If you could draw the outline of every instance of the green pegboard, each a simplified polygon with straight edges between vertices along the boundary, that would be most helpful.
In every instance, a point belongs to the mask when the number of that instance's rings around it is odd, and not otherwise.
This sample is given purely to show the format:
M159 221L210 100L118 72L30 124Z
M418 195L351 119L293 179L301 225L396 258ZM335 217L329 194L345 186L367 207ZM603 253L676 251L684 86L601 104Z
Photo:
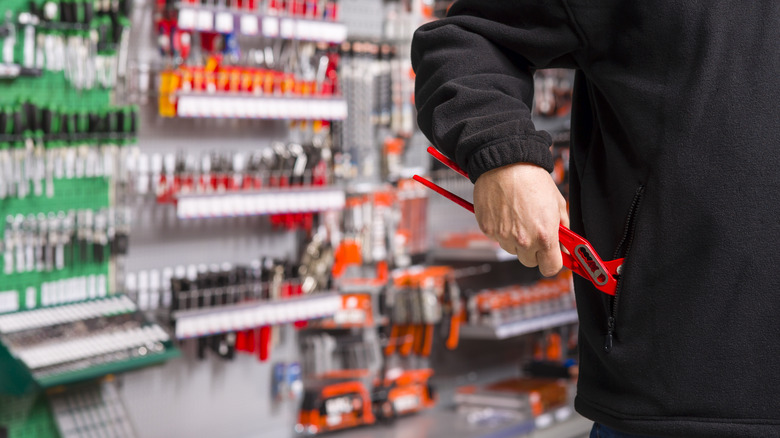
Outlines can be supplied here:
M0 80L0 105L12 105L27 100L55 105L70 109L81 110L93 110L108 109L111 101L111 93L107 90L98 88L90 90L78 90L71 86L62 72L44 72L39 78L21 77L9 80Z
M96 210L109 207L109 182L104 178L86 178L54 180L54 198L48 198L44 195L39 197L29 196L23 199L11 198L0 200L0 212L14 212L14 214L36 214L40 212L77 210L78 209L91 209ZM0 225L1 230L4 225ZM5 219L4 215L1 219Z
M85 209L97 210L109 207L109 182L103 178L82 178L68 180L55 180L55 195L52 199L45 196L36 197L32 196L23 199L9 198L0 201L0 236L4 230L6 215L23 215ZM17 273L9 275L0 274L0 290L6 291L15 290L19 292L20 310L25 308L24 296L28 288L36 288L36 302L39 307L42 301L41 290L41 284L62 279L94 275L104 275L107 282L109 277L109 262L98 263L88 260L87 263L66 263L65 269L48 272L33 272ZM4 262L0 257L0 272L3 272ZM66 261L74 255L66 254ZM110 289L106 283L106 290Z
M107 107L112 102L112 91L98 87L90 90L78 90L71 86L65 77L64 72L56 72L44 71L41 77L22 77L11 79L0 79L0 104L15 104L22 100L35 100L64 106L70 109L83 109L87 110L100 109ZM34 3L41 7L46 0L0 0L0 25L6 20L6 14L10 12L12 20L16 21L19 13L28 11L30 3ZM24 41L22 30L20 26L17 30L17 39L15 47L14 62L22 64ZM70 31L56 31L60 34L66 34ZM38 31L45 31L40 27Z
M0 428L6 428L9 438L59 438L59 434L44 393L19 396L0 395Z

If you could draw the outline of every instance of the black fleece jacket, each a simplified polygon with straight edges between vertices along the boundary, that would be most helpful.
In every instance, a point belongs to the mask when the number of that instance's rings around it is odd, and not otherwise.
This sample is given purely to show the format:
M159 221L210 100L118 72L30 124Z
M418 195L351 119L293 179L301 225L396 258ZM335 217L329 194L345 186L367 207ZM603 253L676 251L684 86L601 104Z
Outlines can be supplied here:
M574 280L580 319L581 369L575 408L587 417L627 433L685 437L780 437L780 204L780 0L462 0L455 3L447 18L422 26L415 34L412 51L419 125L435 146L465 168L474 181L487 170L516 162L529 162L551 169L550 136L535 129L530 117L534 69L557 67L576 69L572 131L570 207L572 229L589 239L603 258L626 257L616 297L611 299L580 278Z

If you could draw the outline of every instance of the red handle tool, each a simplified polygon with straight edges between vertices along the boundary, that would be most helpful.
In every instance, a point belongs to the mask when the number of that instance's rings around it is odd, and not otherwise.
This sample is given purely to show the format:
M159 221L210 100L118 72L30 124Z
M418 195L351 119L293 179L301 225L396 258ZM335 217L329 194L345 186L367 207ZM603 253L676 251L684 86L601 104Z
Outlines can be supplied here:
M615 295L617 283L624 259L620 258L610 261L603 261L592 246L587 240L560 224L559 229L559 241L566 251L562 251L563 265L579 275L591 281L597 289L609 295ZM474 213L473 204L423 178L418 175L413 175L414 179L471 212ZM429 147L428 152L438 160L464 177L469 177L457 164L443 155L433 147Z

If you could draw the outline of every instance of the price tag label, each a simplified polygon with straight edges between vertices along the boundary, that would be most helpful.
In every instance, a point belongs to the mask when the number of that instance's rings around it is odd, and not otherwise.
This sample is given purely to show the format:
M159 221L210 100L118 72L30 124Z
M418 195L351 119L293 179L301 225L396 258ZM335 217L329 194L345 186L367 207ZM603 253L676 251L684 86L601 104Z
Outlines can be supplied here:
M180 29L187 30L195 28L196 18L196 11L191 9L181 9L179 12L178 21L178 25Z
M290 19L281 19L280 32L281 37L286 38L293 38L295 31L295 22Z
M234 26L234 17L232 13L226 12L222 12L217 14L216 19L216 28L217 32L224 33L232 33Z
M334 23L330 25L330 36L329 41L334 42L340 43L347 39L347 29L346 25L339 23Z
M267 37L275 37L279 36L279 23L278 19L271 17L263 17L262 27L263 35Z
M311 21L298 21L296 26L295 33L295 37L299 39L306 40L313 40L325 39L323 34L321 39L319 37L323 30L326 30L326 27L319 25L319 23Z
M259 24L257 16L247 15L242 15L240 21L240 25L241 33L247 35L254 35L258 34L259 30Z
M214 19L212 11L199 11L197 17L197 29L203 31L209 31L213 30L214 23Z

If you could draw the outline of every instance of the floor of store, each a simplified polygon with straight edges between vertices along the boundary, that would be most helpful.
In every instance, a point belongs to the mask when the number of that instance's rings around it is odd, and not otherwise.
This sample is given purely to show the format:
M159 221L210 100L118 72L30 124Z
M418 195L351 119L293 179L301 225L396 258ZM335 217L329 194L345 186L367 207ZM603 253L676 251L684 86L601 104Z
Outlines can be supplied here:
M429 412L398 419L390 426L378 426L367 428L361 428L329 435L335 438L453 438L508 438L521 436L531 438L587 438L593 422L573 412L567 419L536 430L533 421L529 421L491 425L469 425L463 417L458 415L452 407L442 407Z
M439 403L430 410L400 418L388 424L361 428L335 433L329 436L340 438L509 438L514 437L543 438L587 438L593 423L576 413L571 404L551 411L535 418L520 420L505 420L484 418L478 422L469 422L466 416L458 413L453 401L457 387L465 385L478 385L518 376L517 367L508 366L487 368L477 372L470 372L463 375L433 378L432 381L437 389ZM574 394L573 383L570 394Z

